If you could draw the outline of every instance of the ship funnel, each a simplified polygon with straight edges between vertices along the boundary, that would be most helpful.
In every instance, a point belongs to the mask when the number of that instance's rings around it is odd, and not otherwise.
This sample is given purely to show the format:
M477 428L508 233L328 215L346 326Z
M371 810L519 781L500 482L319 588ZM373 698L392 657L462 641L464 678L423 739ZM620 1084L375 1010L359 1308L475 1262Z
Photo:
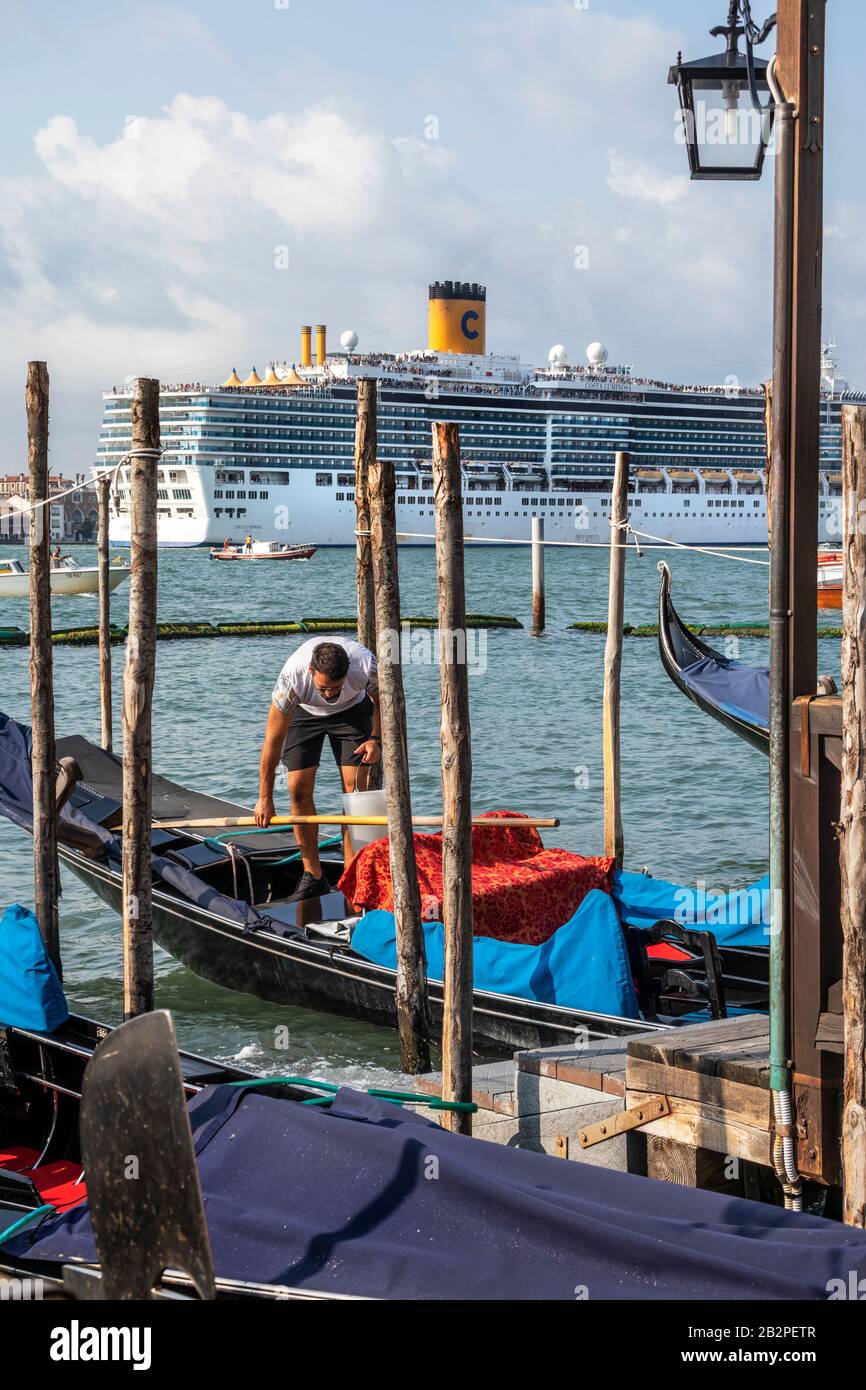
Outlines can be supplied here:
M308 367L312 365L311 341L312 328L308 325L301 326L301 365Z
M316 325L316 362L317 366L324 366L327 354L326 343L326 326L322 324Z
M429 348L433 351L477 355L483 355L486 350L486 288L478 283L446 281L429 286Z

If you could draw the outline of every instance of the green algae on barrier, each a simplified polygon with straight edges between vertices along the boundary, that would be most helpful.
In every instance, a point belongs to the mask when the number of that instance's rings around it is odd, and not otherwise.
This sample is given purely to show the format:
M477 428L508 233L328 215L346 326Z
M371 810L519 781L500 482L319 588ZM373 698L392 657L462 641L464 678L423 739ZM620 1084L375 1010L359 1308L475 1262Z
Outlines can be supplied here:
M689 624L689 630L700 637L716 636L730 636L766 638L770 635L768 625L745 623L729 623L725 624ZM646 638L658 636L658 626L654 624L635 625L623 624L623 635L627 637ZM606 621L584 621L572 623L568 627L568 631L578 631L591 634L606 635L608 626ZM817 627L818 638L842 638L842 628L833 627Z
M215 625L207 622L158 622L156 629L157 640L177 640L226 637L276 636L356 631L357 618L335 617L331 618L308 618L295 621L219 623ZM53 644L79 646L96 644L98 640L98 626L86 626L52 631ZM513 616L471 614L466 616L466 628L522 629L523 625ZM29 645L29 634L19 627L0 627L0 647ZM438 628L438 618L426 616L408 616L400 619L404 627ZM128 629L111 625L109 641L113 644L124 642Z

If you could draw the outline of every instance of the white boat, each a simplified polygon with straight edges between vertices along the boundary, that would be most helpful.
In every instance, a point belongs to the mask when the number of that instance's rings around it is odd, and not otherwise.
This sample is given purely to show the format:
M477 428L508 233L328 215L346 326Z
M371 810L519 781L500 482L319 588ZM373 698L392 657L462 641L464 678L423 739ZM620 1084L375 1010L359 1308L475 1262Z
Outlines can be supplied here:
M317 546L296 544L288 545L277 542L255 541L249 548L245 545L239 546L230 545L210 549L210 559L223 561L290 560L309 560L316 552Z
M59 564L52 565L50 578L52 596L94 594L98 592L98 567L82 567L69 557L64 557ZM29 573L18 559L0 560L0 597L13 598L26 598L29 594ZM132 569L127 565L115 562L109 567L109 589L112 593L128 576Z

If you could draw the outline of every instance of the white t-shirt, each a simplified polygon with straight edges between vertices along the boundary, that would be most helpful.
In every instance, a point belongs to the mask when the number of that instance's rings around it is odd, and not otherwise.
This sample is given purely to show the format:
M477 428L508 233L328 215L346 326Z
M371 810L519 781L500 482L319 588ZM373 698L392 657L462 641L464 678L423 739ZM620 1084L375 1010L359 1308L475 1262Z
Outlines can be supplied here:
M366 648L351 638L318 636L304 642L290 657L280 672L272 694L272 703L284 713L292 713L298 706L310 715L324 716L345 710L361 702L368 693L376 694L378 689L376 657ZM342 647L349 655L349 668L338 699L331 701L325 700L315 686L312 673L309 668L314 649L326 642Z

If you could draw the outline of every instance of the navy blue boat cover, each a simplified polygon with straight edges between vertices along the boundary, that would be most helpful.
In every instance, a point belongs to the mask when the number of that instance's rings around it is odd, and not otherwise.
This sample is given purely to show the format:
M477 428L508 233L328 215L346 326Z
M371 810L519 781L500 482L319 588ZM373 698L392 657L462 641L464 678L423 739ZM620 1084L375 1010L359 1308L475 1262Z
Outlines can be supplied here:
M393 1299L580 1299L683 1300L826 1299L866 1273L866 1233L809 1215L458 1136L392 1104L344 1087L329 1110L266 1097L254 1090L221 1086L203 1090L189 1106L217 1274L333 1292ZM15 1236L7 1248L40 1260L95 1259L87 1208L48 1219L34 1233Z
M760 729L769 730L769 669L755 668L735 660L706 658L682 669L680 674L687 686L711 704L746 723Z

